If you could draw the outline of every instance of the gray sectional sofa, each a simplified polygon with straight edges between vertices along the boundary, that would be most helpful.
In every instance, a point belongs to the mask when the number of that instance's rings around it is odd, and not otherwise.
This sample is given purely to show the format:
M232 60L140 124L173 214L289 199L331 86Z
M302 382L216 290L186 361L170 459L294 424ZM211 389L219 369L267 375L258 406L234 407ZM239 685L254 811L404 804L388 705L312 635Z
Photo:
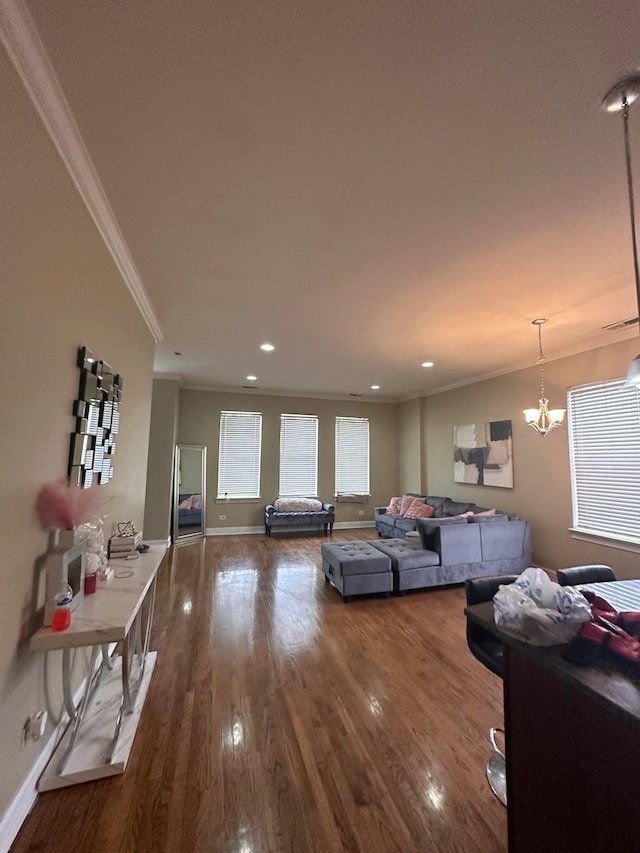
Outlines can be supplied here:
M385 591L391 588L399 595L411 590L462 583L468 578L504 574L519 574L531 565L531 540L529 523L513 516L495 515L432 519L417 519L418 534L403 538L380 539L375 541L326 544L322 546L323 568L326 580L338 589L346 601L350 595ZM380 573L388 570L390 576L385 585ZM375 552L388 558L388 564L378 559Z
M416 520L386 514L386 507L374 507L374 514L375 527L379 536L402 538L406 537L407 533L416 531ZM450 497L417 495L413 497L423 498L426 504L434 507L434 518L438 519L448 517L452 517L469 511L477 513L486 509L470 502L453 501Z

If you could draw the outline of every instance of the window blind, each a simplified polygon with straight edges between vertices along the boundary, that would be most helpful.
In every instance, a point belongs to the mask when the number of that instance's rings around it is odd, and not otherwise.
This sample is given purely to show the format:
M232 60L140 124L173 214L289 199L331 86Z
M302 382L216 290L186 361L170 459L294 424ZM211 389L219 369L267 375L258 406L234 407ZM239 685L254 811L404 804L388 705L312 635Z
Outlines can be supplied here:
M318 445L318 417L310 415L281 414L280 443L279 496L302 496L315 497L317 493Z
M369 453L369 420L365 418L337 417L335 432L335 490L337 495L343 492L370 495L370 485L369 470L370 466Z
M260 480L262 413L252 412L222 411L220 415L220 425L217 498L260 498Z
M580 531L611 538L640 543L640 393L633 387L627 386L622 379L610 382L592 384L570 389L568 394L569 434L574 528Z

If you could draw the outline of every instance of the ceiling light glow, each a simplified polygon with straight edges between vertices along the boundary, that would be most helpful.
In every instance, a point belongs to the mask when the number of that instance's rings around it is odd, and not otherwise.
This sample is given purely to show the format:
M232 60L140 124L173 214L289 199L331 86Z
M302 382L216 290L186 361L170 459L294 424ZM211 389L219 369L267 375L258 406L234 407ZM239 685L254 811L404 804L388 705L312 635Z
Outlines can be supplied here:
M378 385L371 385L371 390L380 390L380 386Z
M434 363L430 361L425 361L420 365L424 368L429 368L434 366Z
M246 378L249 381L257 381L257 376L253 375L247 375Z
M260 349L266 352L271 352L275 350L275 349L274 345L264 342L260 347Z

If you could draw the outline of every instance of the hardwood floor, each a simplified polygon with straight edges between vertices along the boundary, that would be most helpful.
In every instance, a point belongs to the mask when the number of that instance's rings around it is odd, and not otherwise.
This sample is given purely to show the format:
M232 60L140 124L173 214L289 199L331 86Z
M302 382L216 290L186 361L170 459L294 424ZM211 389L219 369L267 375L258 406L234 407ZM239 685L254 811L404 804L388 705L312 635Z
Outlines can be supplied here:
M506 811L491 792L485 777L489 727L502 724L502 683L474 659L465 644L464 593L461 587L418 592L403 597L355 599L345 605L335 590L324 583L320 555L321 536L294 535L215 537L171 550L160 570L153 641L159 656L126 774L41 795L12 847L12 852L148 853L332 853L336 851L501 853L506 850ZM333 540L374 538L373 530L334 531Z

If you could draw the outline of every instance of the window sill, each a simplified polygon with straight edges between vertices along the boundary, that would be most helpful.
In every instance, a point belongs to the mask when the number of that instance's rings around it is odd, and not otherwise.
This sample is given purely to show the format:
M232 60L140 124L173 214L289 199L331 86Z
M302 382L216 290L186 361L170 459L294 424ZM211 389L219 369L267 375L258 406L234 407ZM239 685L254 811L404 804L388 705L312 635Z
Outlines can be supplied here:
M609 535L601 534L576 528L568 528L572 538L582 541L590 542L601 546L614 548L635 553L640 553L640 543L630 540L619 538Z
M259 504L263 502L262 497L252 498L219 498L219 497L215 499L215 503L220 505L231 504Z

